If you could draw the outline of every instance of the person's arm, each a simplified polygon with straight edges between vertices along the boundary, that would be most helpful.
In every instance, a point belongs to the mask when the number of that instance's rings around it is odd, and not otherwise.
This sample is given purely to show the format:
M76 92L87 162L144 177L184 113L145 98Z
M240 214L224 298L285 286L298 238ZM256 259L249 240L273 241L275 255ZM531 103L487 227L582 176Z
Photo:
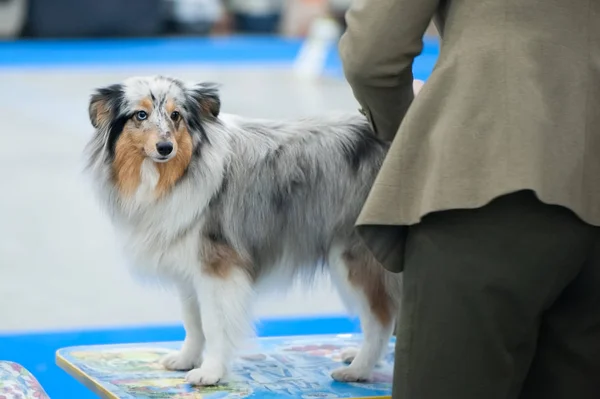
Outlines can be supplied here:
M392 141L403 118L414 97L412 66L414 58L421 53L423 46L423 37L438 7L439 0L354 0L346 15L347 28L340 40L339 47L345 76L370 123L378 136L385 140Z

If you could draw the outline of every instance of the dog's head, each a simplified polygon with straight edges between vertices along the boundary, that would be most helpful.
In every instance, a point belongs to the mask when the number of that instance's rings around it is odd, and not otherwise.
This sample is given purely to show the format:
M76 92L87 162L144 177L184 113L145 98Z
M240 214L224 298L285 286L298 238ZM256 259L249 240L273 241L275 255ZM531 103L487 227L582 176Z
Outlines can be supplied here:
M160 176L158 185L169 183L171 185L183 175L189 164L195 151L207 140L203 126L205 122L216 120L220 110L220 99L215 85L206 83L187 85L178 80L159 76L131 78L122 83L100 88L92 95L89 105L90 120L96 131L92 142L95 155L111 166L114 182L123 194L132 194L139 184L141 166L144 161L151 161L158 170Z

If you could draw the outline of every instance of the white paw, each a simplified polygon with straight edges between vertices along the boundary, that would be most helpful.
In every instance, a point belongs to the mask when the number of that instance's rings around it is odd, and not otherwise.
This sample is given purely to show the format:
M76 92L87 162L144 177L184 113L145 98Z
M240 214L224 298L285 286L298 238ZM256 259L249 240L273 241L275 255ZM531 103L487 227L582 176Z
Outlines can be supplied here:
M354 359L358 353L358 348L352 347L350 347L343 350L342 351L340 355L341 359L342 362L346 364L351 364Z
M185 378L188 383L192 385L207 386L217 385L224 378L225 374L224 368L220 367L206 367L206 363L199 368L196 368L188 372Z
M371 373L367 371L360 369L356 367L349 366L336 369L331 373L331 377L336 381L343 382L367 382L371 377Z
M201 366L202 360L200 356L194 356L194 354L181 351L164 356L161 360L161 364L168 370L177 371L188 371Z

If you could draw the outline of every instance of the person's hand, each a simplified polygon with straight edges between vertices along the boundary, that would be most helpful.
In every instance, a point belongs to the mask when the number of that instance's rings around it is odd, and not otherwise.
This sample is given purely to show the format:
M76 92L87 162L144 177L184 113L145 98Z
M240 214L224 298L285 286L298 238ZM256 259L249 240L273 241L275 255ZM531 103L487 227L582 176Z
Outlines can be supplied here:
M234 26L233 19L229 12L225 11L224 12L220 19L216 21L211 30L211 36L223 36L232 34L234 30Z
M415 97L417 96L421 89L424 84L424 81L416 79L414 80L413 81L413 89Z

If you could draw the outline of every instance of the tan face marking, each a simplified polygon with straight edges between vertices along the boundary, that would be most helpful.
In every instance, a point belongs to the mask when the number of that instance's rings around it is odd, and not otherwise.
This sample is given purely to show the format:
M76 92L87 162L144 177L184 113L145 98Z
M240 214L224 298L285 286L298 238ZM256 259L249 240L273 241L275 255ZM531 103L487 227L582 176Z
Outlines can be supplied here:
M148 112L151 112L153 109L153 104L151 99L149 98L143 98L139 103L139 108L144 110Z
M115 146L115 157L113 163L113 168L115 184L122 195L126 197L132 196L137 189L140 183L140 177L141 165L145 158L144 150L143 150L145 139L140 131L136 128L134 123L130 120L126 124Z
M176 110L176 104L171 98L166 102L165 109L153 109L154 105L150 98L145 98L140 101L136 110L145 110L149 116L144 120L138 120L135 115L126 123L116 143L115 150L115 157L113 162L114 180L121 194L126 197L132 196L140 185L140 172L143 161L148 158L153 159L157 154L157 143L167 141L173 145L172 158L165 162L154 162L159 174L159 179L155 189L156 198L159 198L169 192L170 190L184 174L191 160L193 151L193 143L185 123L173 122L170 118L171 113ZM161 112L166 120L167 131L156 124L150 116L155 112Z
M177 107L177 105L172 99L168 99L165 106L166 112L167 110L167 115L171 115L173 111L175 111Z

